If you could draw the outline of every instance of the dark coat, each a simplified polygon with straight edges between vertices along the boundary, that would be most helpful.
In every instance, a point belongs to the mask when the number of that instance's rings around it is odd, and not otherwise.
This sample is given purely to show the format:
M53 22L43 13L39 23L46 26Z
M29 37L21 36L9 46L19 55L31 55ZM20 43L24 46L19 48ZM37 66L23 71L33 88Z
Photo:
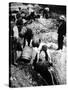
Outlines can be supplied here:
M58 29L58 35L62 36L65 35L66 35L66 22L64 20Z

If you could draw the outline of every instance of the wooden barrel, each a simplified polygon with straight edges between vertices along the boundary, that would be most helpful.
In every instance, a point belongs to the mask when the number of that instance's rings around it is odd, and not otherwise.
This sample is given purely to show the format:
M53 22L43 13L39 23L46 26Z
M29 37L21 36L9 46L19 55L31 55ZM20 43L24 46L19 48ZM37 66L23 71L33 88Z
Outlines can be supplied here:
M30 46L25 46L22 53L22 58L25 59L30 60L32 57L32 50L33 52L32 48L28 47Z

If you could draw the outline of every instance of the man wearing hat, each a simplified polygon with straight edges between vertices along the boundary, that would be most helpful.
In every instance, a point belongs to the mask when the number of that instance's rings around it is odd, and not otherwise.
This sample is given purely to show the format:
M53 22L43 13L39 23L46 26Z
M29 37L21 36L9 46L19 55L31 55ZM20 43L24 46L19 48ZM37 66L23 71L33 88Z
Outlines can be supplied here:
M61 23L58 29L58 33L57 31L58 35L58 49L57 50L64 48L63 47L63 40L65 35L66 37L66 20L64 15L61 15L59 18L59 20Z

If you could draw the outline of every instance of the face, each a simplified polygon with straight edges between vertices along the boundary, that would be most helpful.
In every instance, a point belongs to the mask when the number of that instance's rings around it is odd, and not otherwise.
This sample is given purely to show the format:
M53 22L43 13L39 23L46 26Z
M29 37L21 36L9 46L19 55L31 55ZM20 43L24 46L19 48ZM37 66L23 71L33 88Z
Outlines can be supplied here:
M40 60L40 61L38 62L43 63L45 62L45 52L43 51L42 50L39 56Z

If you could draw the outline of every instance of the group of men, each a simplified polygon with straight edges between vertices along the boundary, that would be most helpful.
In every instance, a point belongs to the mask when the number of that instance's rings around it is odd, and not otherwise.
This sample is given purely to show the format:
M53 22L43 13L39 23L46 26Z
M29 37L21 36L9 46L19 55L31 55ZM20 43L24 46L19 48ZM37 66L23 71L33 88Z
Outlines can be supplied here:
M33 10L29 15L23 14L22 16L22 11L20 7L19 6L19 10L17 14L16 13L16 18L12 17L14 16L10 16L9 20L10 18L10 24L9 22L10 26L10 36L14 37L12 38L13 40L12 39L13 43L12 42L13 46L12 44L13 47L11 48L15 48L15 50L19 51L23 51L23 48L27 47L26 46L26 44L27 42L27 46L30 47L34 48L35 52L36 50L37 55L37 59L39 59L40 56L38 55L44 54L42 55L46 57L47 60L49 58L47 58L49 54L47 51L48 50L45 44L41 44L43 43L39 38L37 42L34 42L36 41L32 38L34 37L32 30L28 28L24 28L25 24L26 26L27 24L33 22L31 21L35 21L35 19L40 18L40 15L39 14L35 14L35 13ZM66 24L65 17L64 16L60 16L59 20L61 23L58 29L58 33L57 31L58 35L58 49L57 50L64 48L63 47L63 41L64 37L66 34ZM46 8L46 10L42 9L40 10L44 11L42 13L43 17L48 18L48 16L49 8ZM45 48L41 50L42 49L39 50L40 45L42 45L41 48L44 47L45 47ZM23 21L24 19L25 21L26 22ZM21 40L21 44L20 42Z
M13 59L9 62L12 64L16 64L15 65L23 63L26 64L34 66L32 67L39 70L40 73L40 70L38 67L41 67L42 69L42 71L43 72L44 71L46 75L46 71L53 71L49 69L53 68L52 67L51 57L50 54L49 50L47 46L43 41L38 38L35 37L37 36L33 34L32 30L26 27L27 24L31 23L37 19L40 18L40 14L35 14L37 13L33 11L29 14L25 14L23 13L22 15L22 11L20 7L19 10L17 14L16 15L16 19L14 16L10 15L9 20L9 26L10 32L9 30L10 42L10 58ZM60 24L58 30L58 46L57 50L59 50L63 48L63 43L64 37L66 34L66 20L64 16L63 15L59 17L59 20ZM45 8L47 9L43 9L39 10L42 11L42 16L47 19L48 19L49 13L49 8ZM44 77L46 76L44 75L43 75ZM45 67L45 71L44 69ZM42 75L43 73L41 73Z

